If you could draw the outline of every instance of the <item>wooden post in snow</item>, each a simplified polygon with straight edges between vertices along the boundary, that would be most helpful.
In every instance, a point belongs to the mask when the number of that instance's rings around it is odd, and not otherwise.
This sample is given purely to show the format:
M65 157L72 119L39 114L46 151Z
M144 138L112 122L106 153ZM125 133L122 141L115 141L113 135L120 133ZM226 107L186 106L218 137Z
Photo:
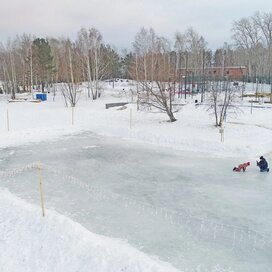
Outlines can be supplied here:
M9 112L7 107L7 131L11 130L10 129L9 122Z
M221 142L224 142L224 128L222 125L219 129L219 133L221 134Z
M130 130L132 127L132 108L130 108Z
M40 198L41 201L42 215L45 216L44 199L43 187L43 183L42 172L41 164L39 161L38 166L39 182Z
M74 107L72 107L72 125L74 125Z

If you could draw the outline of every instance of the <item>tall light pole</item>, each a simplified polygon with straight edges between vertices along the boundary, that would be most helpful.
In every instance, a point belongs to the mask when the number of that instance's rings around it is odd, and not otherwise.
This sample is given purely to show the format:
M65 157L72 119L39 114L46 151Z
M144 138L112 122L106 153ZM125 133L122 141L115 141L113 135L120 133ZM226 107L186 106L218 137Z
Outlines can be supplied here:
M185 58L185 99L186 101L186 97L187 83L187 76L188 62L188 53L186 50L185 55L186 53Z
M203 102L204 98L204 94L205 82L204 75L205 69L204 71L205 67L205 51L203 48L203 52L202 67L202 81L201 96L201 103Z

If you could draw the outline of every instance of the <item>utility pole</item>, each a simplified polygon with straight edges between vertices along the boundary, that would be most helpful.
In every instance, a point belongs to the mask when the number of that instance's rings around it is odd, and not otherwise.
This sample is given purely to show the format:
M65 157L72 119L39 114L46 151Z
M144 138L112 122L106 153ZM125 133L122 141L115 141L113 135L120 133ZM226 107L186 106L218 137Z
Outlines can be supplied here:
M181 78L181 51L179 54L179 98L182 98L182 93Z
M187 76L188 62L188 53L186 50L185 61L185 99L186 101L186 97L187 85Z
M270 70L269 69L269 77L270 91L270 103L272 103L272 87L271 74Z
M31 42L30 49L30 81L31 81L30 83L31 87L30 85L31 91L32 99L34 99L33 88L33 55L32 48L32 44Z
M178 77L179 82L178 87L178 98L181 98L181 72L179 68L178 72L179 70L178 74L179 72Z
M224 78L225 70L225 65L226 51L227 50L223 49L222 64L222 78Z
M203 48L203 52L202 67L202 81L201 96L201 103L203 102L204 98L205 80L204 78L205 74L204 76L205 70L204 71L205 67L205 51Z

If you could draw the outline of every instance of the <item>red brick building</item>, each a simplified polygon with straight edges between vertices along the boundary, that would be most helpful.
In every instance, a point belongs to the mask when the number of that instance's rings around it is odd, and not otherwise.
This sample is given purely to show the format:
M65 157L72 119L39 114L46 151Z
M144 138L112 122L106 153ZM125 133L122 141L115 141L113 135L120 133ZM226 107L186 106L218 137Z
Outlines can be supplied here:
M228 77L228 79L233 80L242 81L243 79L247 74L247 68L244 66L233 66L229 67L209 67L204 69L204 75L210 77L219 77L217 78L224 77ZM193 76L197 77L198 76L202 76L203 72L203 68L187 68L187 76L186 73L186 68L180 68L179 70L182 77L188 76L192 77Z

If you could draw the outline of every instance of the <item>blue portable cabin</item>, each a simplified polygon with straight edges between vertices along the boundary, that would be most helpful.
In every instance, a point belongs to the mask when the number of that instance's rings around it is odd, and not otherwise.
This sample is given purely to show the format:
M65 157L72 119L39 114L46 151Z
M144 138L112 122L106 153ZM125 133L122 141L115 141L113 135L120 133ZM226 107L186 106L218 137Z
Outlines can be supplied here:
M47 99L47 94L45 93L37 93L36 95L36 99L38 99L42 101L46 101Z

